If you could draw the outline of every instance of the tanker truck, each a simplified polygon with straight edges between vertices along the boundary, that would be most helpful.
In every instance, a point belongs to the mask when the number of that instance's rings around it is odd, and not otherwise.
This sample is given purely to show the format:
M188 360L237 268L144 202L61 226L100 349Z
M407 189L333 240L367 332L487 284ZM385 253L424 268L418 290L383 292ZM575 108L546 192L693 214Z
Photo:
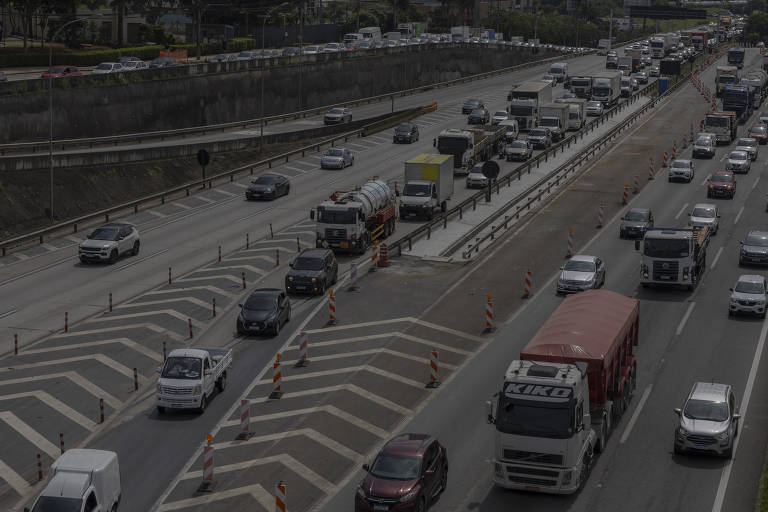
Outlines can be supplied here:
M395 229L395 195L387 183L375 177L359 188L349 191L337 191L310 212L310 218L316 221L316 247L321 248L327 247L338 252L350 252L361 254L376 240L388 237Z

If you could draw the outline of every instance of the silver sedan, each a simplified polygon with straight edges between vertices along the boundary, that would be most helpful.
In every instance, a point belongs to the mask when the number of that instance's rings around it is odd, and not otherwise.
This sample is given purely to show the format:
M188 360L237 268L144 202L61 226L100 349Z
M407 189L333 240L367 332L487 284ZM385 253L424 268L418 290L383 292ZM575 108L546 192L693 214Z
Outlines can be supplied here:
M556 294L573 293L590 289L598 288L604 285L606 277L606 268L604 263L599 257L586 255L575 255L560 269L561 273L557 280L556 290Z
M327 150L321 159L321 169L341 169L354 164L354 156L349 149L341 147L332 147Z

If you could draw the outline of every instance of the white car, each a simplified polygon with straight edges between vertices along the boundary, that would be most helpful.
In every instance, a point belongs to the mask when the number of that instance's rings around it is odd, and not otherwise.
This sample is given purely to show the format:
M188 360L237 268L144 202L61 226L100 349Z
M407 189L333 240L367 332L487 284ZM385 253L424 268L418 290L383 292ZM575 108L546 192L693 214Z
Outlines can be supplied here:
M93 74L108 74L115 73L123 71L123 65L119 63L115 62L105 62L100 64L90 72Z
M494 112L491 118L491 124L493 125L497 125L501 122L506 120L510 117L509 116L507 112L503 110L499 111Z
M342 47L341 43L336 43L333 42L326 44L323 50L326 53L336 53L343 50L343 45Z
M709 227L713 235L719 231L719 223L720 215L716 205L711 203L697 203L689 213L689 224L694 227L700 227L705 226Z
M321 159L321 169L342 169L348 166L352 166L354 163L354 156L349 149L341 147L332 147L327 150Z
M96 229L79 245L78 252L79 258L82 263L101 262L115 263L121 255L128 253L134 256L139 254L140 246L140 240L139 233L135 225L127 223L115 223L106 224Z
M604 110L603 104L599 101L588 101L586 104L586 116L600 116L603 114Z
M748 173L751 167L751 159L747 150L742 150L738 147L729 153L726 165L726 170L729 170L735 173Z
M741 275L738 279L734 287L730 289L731 293L728 312L729 316L739 313L748 313L757 315L764 319L766 315L766 281L765 277L758 275Z
M746 137L744 138L739 138L736 143L736 147L735 150L740 150L747 151L750 156L752 161L755 161L757 159L759 151L759 142L754 138L750 138Z
M123 63L123 67L122 71L132 71L144 69L148 69L149 65L145 62L140 60L130 61Z
M675 159L671 164L668 171L668 180L669 182L681 180L690 183L694 178L695 171L694 170L694 164L692 160Z
M323 53L324 50L322 45L308 45L310 46L306 46L303 50L303 54L308 55Z
M561 273L557 280L556 290L556 294L571 293L602 287L605 283L606 271L605 265L599 257L584 255L575 255L560 269Z
M545 82L549 83L554 87L556 86L557 82L557 80L555 76L550 74L546 74L544 75L543 75L541 80Z
M489 181L487 177L482 173L483 164L479 163L472 168L467 176L466 181L466 188L482 188L488 186Z

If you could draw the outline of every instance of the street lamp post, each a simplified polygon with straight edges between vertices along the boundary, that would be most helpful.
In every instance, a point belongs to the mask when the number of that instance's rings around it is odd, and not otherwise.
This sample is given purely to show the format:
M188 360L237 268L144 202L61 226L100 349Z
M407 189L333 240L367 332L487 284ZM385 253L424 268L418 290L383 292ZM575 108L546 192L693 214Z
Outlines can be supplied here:
M48 71L49 77L49 165L50 194L49 205L51 222L54 223L54 181L53 158L53 128L54 124L53 119L53 82L52 63L54 42L62 30L68 26L77 23L83 22L101 17L101 14L73 20L72 20L61 26L52 36L49 45L49 67Z
M263 56L265 48L265 38L266 22L274 11L289 5L289 2L284 2L276 6L269 10L266 15L265 14L262 29L262 72L260 80L261 84L260 101L260 132L259 151L263 153L264 122L264 93L265 71L266 69L265 60Z

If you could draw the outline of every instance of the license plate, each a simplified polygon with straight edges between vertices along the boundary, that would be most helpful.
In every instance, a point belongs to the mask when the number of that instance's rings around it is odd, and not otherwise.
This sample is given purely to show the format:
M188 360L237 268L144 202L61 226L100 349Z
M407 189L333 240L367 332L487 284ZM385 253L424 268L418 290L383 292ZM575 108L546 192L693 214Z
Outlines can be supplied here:
M301 285L297 285L294 287L298 290L305 290L306 288L306 286Z
M374 504L373 506L373 510L374 512L383 511L385 512L389 510L389 506L385 504Z
M339 247L340 245L340 248L344 249L348 248L349 245L348 242L340 242Z

